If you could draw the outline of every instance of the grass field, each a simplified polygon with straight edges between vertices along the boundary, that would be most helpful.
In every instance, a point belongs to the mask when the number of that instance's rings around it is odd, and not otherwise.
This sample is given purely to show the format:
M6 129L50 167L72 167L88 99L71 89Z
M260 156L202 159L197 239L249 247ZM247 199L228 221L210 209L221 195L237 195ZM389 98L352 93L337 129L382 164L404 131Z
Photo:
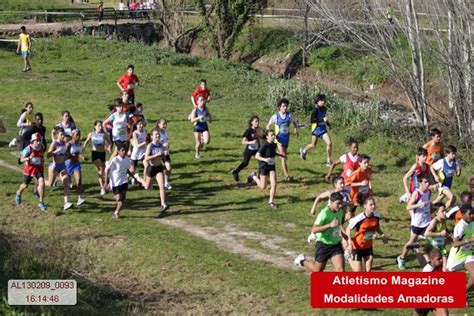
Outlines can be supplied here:
M89 163L83 163L86 204L64 214L57 213L62 206L62 188L47 189L48 214L39 213L30 189L25 192L23 206L14 205L14 193L21 180L19 172L0 167L0 201L4 206L0 216L2 234L0 241L4 243L3 281L13 278L78 278L80 290L77 306L64 308L41 308L44 314L120 314L156 312L167 313L248 313L342 315L407 315L411 310L312 310L309 304L309 275L292 267L292 257L284 252L313 254L313 246L306 245L306 237L314 220L309 211L315 194L330 187L323 179L326 170L322 144L309 154L307 161L301 161L296 151L310 140L308 129L302 130L299 138L292 138L290 145L289 169L296 181L279 184L276 201L280 208L274 211L267 208L268 192L261 192L254 187L233 181L229 171L240 163L242 148L240 141L249 115L258 114L264 123L274 111L265 104L268 84L275 80L235 64L160 53L150 47L88 38L62 38L53 40L38 40L34 52L31 73L21 73L22 63L11 45L0 48L2 98L0 112L9 129L8 133L1 135L0 159L12 165L17 163L6 143L16 135L15 124L24 103L32 100L36 111L43 112L48 132L60 119L62 109L69 109L84 137L92 129L92 121L106 117L108 105L118 92L115 82L129 63L134 63L142 85L137 91L137 100L144 103L146 116L151 123L161 117L168 118L173 163L172 190L168 191L169 213L161 222L153 218L159 210L158 189L146 191L134 187L130 192L122 220L115 222L111 216L114 205L112 195L100 196L93 166ZM415 145L372 134L361 136L360 152L370 154L374 171L373 184L379 210L383 217L382 227L391 237L401 240L387 245L375 244L375 270L396 271L395 259L408 236L409 215L397 201L402 191L401 178L413 161ZM189 97L201 78L207 78L214 98L209 107L216 121L210 124L211 142L199 161L195 160L193 152L194 140L190 123L185 119L191 108ZM473 158L463 155L463 175L455 179L454 190L458 193L465 189L466 176L473 173ZM345 151L344 140L352 130L334 129L331 133L334 145L334 158ZM263 260L251 260L245 255L233 253L238 248L287 262L287 268L278 267ZM4 302L3 313L40 311L36 309L11 308ZM241 179L257 166L253 160L248 169L241 173ZM419 270L413 259L408 264L410 269ZM191 233L200 229L202 238ZM329 113L335 119L337 113Z

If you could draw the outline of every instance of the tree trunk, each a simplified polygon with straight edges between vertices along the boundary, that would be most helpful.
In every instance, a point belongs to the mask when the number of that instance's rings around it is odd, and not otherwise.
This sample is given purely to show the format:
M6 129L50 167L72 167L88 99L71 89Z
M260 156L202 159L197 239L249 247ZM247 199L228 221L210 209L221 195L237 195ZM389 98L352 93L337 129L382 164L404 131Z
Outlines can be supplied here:
M413 0L405 0L405 4L407 27L407 37L411 52L412 68L412 75L414 83L414 87L413 96L415 100L416 107L420 114L421 118L420 124L421 123L427 127L428 121L428 117L426 101L424 90L424 74L422 57L422 53L420 49L418 26L416 14L414 10Z

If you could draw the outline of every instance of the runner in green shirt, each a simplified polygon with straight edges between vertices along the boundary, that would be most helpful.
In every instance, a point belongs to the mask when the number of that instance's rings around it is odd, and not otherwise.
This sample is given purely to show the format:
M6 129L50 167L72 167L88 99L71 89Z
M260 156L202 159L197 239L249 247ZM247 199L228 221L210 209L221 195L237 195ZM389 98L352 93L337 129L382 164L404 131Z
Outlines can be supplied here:
M310 236L308 238L308 242L317 241L316 244L314 261L306 259L305 254L300 254L294 261L295 265L303 267L312 272L320 272L324 271L327 262L330 258L334 267L334 271L340 272L344 271L344 252L341 243L342 238L347 239L347 237L341 228L343 223L344 213L342 209L343 197L340 193L335 192L330 195L330 205L321 210L312 228Z
M471 205L463 205L461 208L462 218L455 227L453 233L453 246L450 250L447 263L447 271L458 271L464 267L469 273L469 279L466 286L466 290L469 290L474 284L474 225L472 225L474 220L474 211Z

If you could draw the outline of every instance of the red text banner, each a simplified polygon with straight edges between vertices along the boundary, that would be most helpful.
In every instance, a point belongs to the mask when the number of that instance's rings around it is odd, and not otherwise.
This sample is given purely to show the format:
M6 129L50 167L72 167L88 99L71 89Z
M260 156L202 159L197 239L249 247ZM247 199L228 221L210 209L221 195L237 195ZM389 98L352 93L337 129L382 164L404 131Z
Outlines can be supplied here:
M416 272L364 272L360 273L352 272L312 272L311 277L311 307L316 308L442 308L464 308L466 304L466 292L465 288L466 280L465 273L457 272L438 273Z

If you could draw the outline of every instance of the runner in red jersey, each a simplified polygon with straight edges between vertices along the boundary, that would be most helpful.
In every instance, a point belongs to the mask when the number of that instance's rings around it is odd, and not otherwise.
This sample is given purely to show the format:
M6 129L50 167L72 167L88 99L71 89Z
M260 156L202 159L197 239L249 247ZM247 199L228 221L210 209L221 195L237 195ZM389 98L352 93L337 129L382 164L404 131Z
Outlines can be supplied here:
M207 88L207 82L205 79L201 79L199 87L192 93L191 100L194 108L198 107L198 96L202 96L205 103L209 102L211 98L211 94L209 90Z
M127 66L127 73L125 74L117 80L117 85L119 88L122 94L126 93L128 96L128 103L133 104L135 103L135 98L134 89L139 85L139 81L138 77L134 74L134 65L131 64Z
M340 158L331 165L330 169L325 177L326 180L329 181L331 174L335 168L338 164L342 164L343 169L342 176L346 182L353 172L359 167L360 159L358 152L359 146L358 141L350 137L347 143L349 148L349 152L340 156ZM350 193L350 186L346 186L345 190Z
M417 178L421 174L429 178L430 172L430 168L426 162L428 155L427 150L421 147L417 149L417 156L416 161L411 167L405 175L403 179L403 182L405 190L405 194L401 196L399 200L401 203L409 200L411 195L419 186Z
M43 200L44 196L44 174L43 176L44 168L44 155L45 149L42 143L42 139L40 133L33 133L31 140L31 144L24 148L20 159L21 163L25 163L23 174L23 181L16 193L15 201L17 205L21 204L22 200L21 198L22 192L26 189L33 178L36 178L38 182L38 186L37 190L39 197L39 202L38 206L42 211L46 211L47 209L46 205Z

